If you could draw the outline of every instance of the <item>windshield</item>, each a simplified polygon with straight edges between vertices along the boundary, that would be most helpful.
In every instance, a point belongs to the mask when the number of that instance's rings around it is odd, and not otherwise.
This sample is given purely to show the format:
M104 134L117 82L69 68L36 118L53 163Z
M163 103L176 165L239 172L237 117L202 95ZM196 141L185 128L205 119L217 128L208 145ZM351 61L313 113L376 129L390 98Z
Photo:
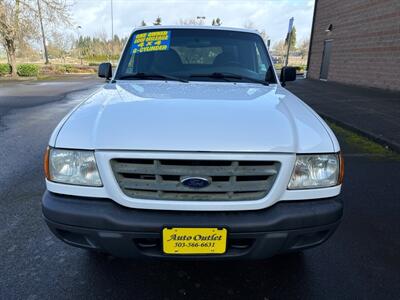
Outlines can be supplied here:
M194 29L159 29L155 30L138 30L130 37L120 62L115 79L146 79L155 80L177 78L186 80L207 81L265 82L277 83L265 45L260 36L253 33L222 30Z

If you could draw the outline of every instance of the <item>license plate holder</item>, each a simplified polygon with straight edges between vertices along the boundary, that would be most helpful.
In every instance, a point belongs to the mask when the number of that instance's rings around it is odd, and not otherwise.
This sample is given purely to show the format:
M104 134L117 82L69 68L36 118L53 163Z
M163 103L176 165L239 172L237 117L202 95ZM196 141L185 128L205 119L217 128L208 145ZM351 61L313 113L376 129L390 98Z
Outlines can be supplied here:
M165 254L186 255L208 255L223 254L226 252L227 238L227 228L188 228L174 227L172 228L164 228L162 233L163 247L163 251Z

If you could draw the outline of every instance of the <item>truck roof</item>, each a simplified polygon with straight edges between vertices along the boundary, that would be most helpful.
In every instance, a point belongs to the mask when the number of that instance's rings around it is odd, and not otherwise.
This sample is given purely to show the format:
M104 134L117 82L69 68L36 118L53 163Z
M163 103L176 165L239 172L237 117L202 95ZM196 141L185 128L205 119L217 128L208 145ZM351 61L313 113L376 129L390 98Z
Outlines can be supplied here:
M258 30L252 29L241 28L231 27L216 26L198 25L152 25L150 26L143 26L137 27L132 31L134 32L138 30L147 29L145 30L152 29L191 29L210 30L216 30L231 31L246 32L259 34Z

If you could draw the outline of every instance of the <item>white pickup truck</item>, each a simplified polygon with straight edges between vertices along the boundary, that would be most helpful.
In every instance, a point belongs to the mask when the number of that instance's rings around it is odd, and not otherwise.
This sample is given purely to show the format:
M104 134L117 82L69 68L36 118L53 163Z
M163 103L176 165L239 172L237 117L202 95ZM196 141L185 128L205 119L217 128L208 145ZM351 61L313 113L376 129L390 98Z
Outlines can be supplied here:
M285 82L295 80L296 74L293 68L284 68L278 78L263 40L257 32L249 30L206 26L156 26L136 28L129 38L114 75L110 63L100 64L99 76L107 79L107 83L84 101L62 120L52 134L45 157L46 190L42 202L43 215L51 231L59 238L68 244L123 257L173 259L262 259L280 253L297 251L323 243L336 230L342 215L343 205L339 197L343 175L343 164L337 139L325 122L308 106L284 88Z

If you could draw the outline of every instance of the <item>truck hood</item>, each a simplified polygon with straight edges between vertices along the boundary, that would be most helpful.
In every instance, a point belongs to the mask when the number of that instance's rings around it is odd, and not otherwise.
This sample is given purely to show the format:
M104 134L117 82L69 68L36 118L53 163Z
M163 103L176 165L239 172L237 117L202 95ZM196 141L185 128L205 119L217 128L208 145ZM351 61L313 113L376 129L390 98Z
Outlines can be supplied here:
M115 84L107 84L81 104L67 117L59 127L53 146L64 148L114 150L198 151L308 153L336 151L334 138L324 122L306 105L295 96L278 85L265 86L251 83L211 82L192 82L188 83L156 81L120 81Z

